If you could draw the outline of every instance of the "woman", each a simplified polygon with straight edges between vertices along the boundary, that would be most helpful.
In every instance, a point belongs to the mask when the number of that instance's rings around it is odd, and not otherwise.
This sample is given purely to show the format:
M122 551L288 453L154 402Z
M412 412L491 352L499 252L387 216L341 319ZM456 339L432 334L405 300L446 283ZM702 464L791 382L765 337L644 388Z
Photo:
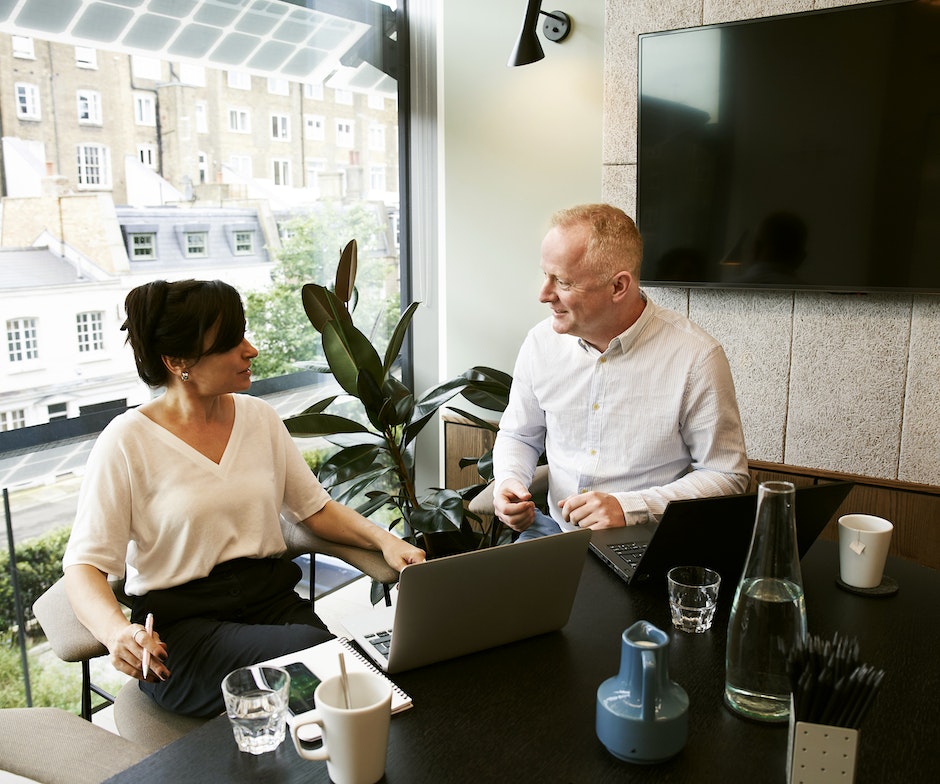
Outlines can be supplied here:
M279 519L282 512L327 539L380 551L395 570L423 560L424 553L329 498L299 453L277 413L264 401L240 393L251 387L250 364L258 352L246 339L244 311L237 291L221 281L170 282L156 281L133 289L126 298L126 328L140 377L153 388L166 387L162 395L115 418L99 436L89 457L71 537L63 560L67 593L79 619L108 649L114 667L140 680L142 688L162 707L190 716L210 716L223 711L220 681L232 669L321 643L333 635L294 590L301 570L280 555L286 550ZM108 585L106 576L126 574L125 590L133 601L130 624ZM156 628L149 634L141 622L152 612ZM142 672L145 649L152 657L148 673Z

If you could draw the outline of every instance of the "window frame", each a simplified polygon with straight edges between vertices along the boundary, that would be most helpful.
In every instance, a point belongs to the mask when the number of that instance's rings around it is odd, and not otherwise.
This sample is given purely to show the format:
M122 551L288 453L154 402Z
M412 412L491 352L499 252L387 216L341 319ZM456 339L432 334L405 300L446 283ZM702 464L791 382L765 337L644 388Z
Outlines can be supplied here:
M17 370L27 368L38 363L41 358L39 340L39 317L25 316L20 316L7 319L5 325L7 347L6 348L7 363L11 370Z
M80 311L75 314L76 324L76 334L79 356L84 358L103 353L106 348L104 333L104 311L95 310L93 311Z
M16 104L16 115L18 119L28 121L42 121L41 96L39 86L31 82L19 81L14 83L14 92Z
M102 97L100 91L88 89L80 88L76 90L76 99L78 107L78 124L88 126L101 126L103 122ZM88 116L83 118L83 105Z
M110 148L106 145L90 142L80 142L76 144L77 156L77 190L110 190L113 186L111 165ZM91 150L98 153L98 161L90 161L88 154Z

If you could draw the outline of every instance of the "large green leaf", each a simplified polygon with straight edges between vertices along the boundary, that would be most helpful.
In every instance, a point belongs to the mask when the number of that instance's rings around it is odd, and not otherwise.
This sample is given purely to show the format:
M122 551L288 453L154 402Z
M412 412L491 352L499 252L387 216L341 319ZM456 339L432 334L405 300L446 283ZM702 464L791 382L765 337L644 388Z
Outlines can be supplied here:
M388 399L372 374L366 370L361 370L357 379L357 395L372 425L381 432L385 432L388 422L389 414L388 409L392 407L392 402Z
M286 426L289 432L297 436L308 437L325 436L340 433L369 433L368 429L364 425L349 419L335 415L319 413L305 413L290 417L284 420Z
M388 424L398 426L410 421L414 411L415 399L411 392L403 383L393 376L388 376L383 387L384 394L394 404L394 413Z
M372 468L380 451L379 447L372 445L360 445L340 450L321 465L318 476L322 484L329 486L334 486L354 479L361 474Z
M331 321L325 325L322 334L322 342L324 351L335 379L346 392L358 398L358 377L361 370L367 370L380 384L384 377L382 363L375 349L365 336L353 324Z
M376 483L385 482L385 477L394 472L391 467L378 467L341 486L331 486L330 491L331 497L339 503L349 506L353 505L367 491Z
M386 349L384 365L385 373L389 373L401 350L405 335L414 315L419 303L411 303L406 310L402 313L391 336Z
M310 406L304 410L304 414L322 413L330 405L337 399L338 395L333 395L318 402Z
M332 292L323 286L316 284L308 283L301 288L301 297L304 309L310 323L322 334L325 326L333 320L340 320L346 322L351 322L351 318L344 303Z
M472 413L462 409L454 407L448 407L447 410L454 412L469 420L479 427L490 431L491 432L498 432L498 424L482 418Z
M436 489L420 497L418 508L412 510L410 518L411 526L417 531L427 533L459 529L464 515L463 500L455 490Z
M357 241L353 239L347 243L341 254L336 274L334 290L337 297L348 304L355 288L355 282L357 271Z
M466 389L462 392L464 398L475 405L488 410L499 411L505 410L508 400L512 379L510 375L496 369L480 366L476 366L463 373L462 377L467 378L469 382Z

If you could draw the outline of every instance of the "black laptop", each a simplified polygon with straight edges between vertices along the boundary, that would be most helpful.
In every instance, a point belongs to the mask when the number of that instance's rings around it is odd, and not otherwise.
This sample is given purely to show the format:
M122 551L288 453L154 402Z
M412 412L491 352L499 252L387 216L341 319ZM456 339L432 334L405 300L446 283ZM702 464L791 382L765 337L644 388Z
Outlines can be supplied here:
M756 516L757 493L673 501L668 504L659 523L593 531L589 549L630 585L664 585L666 571L676 565L698 565L713 568L721 575L723 587L736 585L742 573L750 544ZM853 482L829 482L795 489L795 510L799 555L803 557L829 522L853 486Z

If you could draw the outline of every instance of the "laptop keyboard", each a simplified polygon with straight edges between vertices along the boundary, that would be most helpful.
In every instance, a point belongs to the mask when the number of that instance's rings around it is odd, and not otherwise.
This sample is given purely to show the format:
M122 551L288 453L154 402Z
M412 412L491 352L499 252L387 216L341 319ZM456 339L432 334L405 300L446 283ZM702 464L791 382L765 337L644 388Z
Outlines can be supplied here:
M390 648L392 629L387 630L376 632L365 635L365 640L371 644L387 660Z
M648 542L631 542L627 543L619 543L609 545L609 549L620 557L624 565L631 573L636 570L647 548Z

